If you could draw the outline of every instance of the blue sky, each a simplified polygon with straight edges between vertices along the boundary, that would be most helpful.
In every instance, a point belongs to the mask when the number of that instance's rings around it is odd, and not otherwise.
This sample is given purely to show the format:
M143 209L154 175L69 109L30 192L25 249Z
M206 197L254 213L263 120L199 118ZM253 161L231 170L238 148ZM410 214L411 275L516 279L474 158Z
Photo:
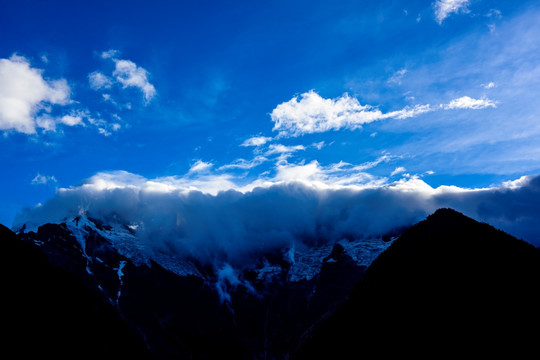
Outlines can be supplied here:
M142 179L215 193L227 189L250 189L258 185L298 179L330 185L382 186L398 182L419 181L433 187L452 185L464 188L485 188L540 172L540 5L535 1L443 0L437 1L226 1L114 1L19 1L0 4L0 133L1 198L0 222L9 225L20 210L52 198L59 189L81 186L89 179L112 179L123 184L136 184Z

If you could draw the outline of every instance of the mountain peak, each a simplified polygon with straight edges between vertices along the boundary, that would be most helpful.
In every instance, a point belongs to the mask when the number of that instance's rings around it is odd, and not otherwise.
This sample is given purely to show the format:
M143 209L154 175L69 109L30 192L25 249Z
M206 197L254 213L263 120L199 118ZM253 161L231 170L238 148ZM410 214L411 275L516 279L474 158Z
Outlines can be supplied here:
M368 267L364 278L344 306L314 334L314 338L302 349L301 358L316 354L336 358L351 353L361 339L365 349L383 353L391 348L399 349L402 354L409 352L416 354L429 352L435 348L488 353L503 346L508 350L515 348L519 351L534 346L533 339L538 336L537 325L540 320L538 286L540 282L540 251L534 247L486 224L478 222L456 211L449 209L440 209L405 232Z

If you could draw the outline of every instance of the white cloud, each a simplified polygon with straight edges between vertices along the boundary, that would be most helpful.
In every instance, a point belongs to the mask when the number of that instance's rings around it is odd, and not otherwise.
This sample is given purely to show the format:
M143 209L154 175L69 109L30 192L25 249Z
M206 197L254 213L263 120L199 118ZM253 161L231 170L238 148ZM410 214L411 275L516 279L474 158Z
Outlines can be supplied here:
M466 109L483 109L491 107L497 107L497 102L486 98L476 99L466 96L454 99L448 103L433 107L430 104L407 106L399 110L384 113L375 107L368 105L361 105L357 99L345 94L335 99L325 99L312 90L277 106L271 113L271 119L274 123L273 131L279 131L277 138L290 137L296 137L307 134L339 130L343 129L352 130L360 128L365 124L386 119L403 119L412 118L430 112L441 110Z
M118 50L110 49L110 50L102 52L100 56L104 59L112 59L116 58L120 55L120 51Z
M115 132L121 129L122 125L117 122L113 122L105 120L99 115L99 112L97 117L93 115L88 111L79 111L72 114L75 118L80 117L85 119L88 124L97 129L100 134L107 137L112 135L114 131ZM121 121L121 119L118 115L114 114L112 115L113 121ZM80 124L84 126L87 124L83 122Z
M400 110L395 111L384 114L384 118L389 118L404 119L414 117L429 112L433 110L429 104L424 105L417 105L410 107L406 107Z
M57 183L57 179L53 176L50 176L42 175L38 173L32 180L31 183L33 185L44 185L50 183Z
M454 13L462 12L466 13L470 11L466 8L469 4L469 0L439 0L434 3L435 17L438 23L441 24L449 16Z
M99 71L95 71L89 74L89 81L91 88L95 90L106 89L110 89L113 85L117 84L121 85L124 89L130 87L136 88L142 92L146 104L150 102L157 92L153 84L150 83L147 70L139 66L130 60L123 59L119 59L120 53L118 50L107 50L100 55L102 59L114 61L115 67L110 77ZM108 93L109 97L105 99L107 100L111 99Z
M405 167L397 167L391 174L391 176L397 175L398 174L403 173L407 170L406 169Z
M433 188L415 176L390 183L373 181L368 174L348 172L354 166L344 163L322 166L318 162L281 166L273 181L259 182L249 187L240 188L224 177L200 177L191 181L184 177L171 177L151 179L121 171L97 174L79 186L58 189L54 197L40 206L25 210L17 216L13 225L30 228L48 222L59 223L83 213L106 222L120 221L124 224L137 224L135 239L115 245L129 247L129 256L141 255L149 259L167 249L167 253L177 257L192 256L204 262L222 265L224 261L234 266L252 264L264 252L280 250L284 253L293 248L304 248L338 241L344 238L360 238L378 237L399 227L411 225L441 207L451 207L481 221L485 221L516 235L535 241L540 240L539 211L536 205L540 199L540 177L529 177L500 186L484 189L467 189L444 186ZM211 193L201 189L206 181L214 184L209 188L227 190ZM359 186L352 181L363 176L366 186Z
M485 98L477 99L472 98L467 96L465 96L458 98L451 101L447 105L443 105L443 108L448 109L484 109L490 107L496 108L496 102Z
M302 151L306 149L305 146L301 145L288 146L281 144L271 144L268 149L265 153L266 156L277 154L292 153L298 151Z
M490 89L495 87L496 86L494 82L490 82L486 84L482 84L481 86L485 89Z
M353 98L346 94L336 99L326 99L322 97L314 91L310 91L301 95L281 104L274 109L271 114L271 118L274 123L273 131L279 131L280 136L299 136L304 134L326 132L332 130L338 130L342 128L355 129L359 128L363 124L379 120L383 115L381 111L359 103L357 99Z
M277 106L271 113L271 118L274 123L273 131L279 131L279 137L295 137L311 133L319 133L334 130L346 129L353 130L360 128L365 124L380 120L392 118L403 119L417 116L432 110L430 105L417 105L388 113L384 113L369 105L361 105L357 99L345 94L335 99L325 99L312 90Z
M113 73L117 81L121 83L124 88L131 87L135 87L142 91L146 102L148 102L155 96L156 92L155 87L148 81L147 72L144 68L137 66L134 62L127 60L120 60L114 59L116 67Z
M490 9L486 14L485 16L489 18L495 18L499 19L502 18L502 12L500 10L496 9Z
M74 114L70 115L64 115L61 119L60 117L60 122L64 124L69 126L84 125L82 115L78 114Z
M45 80L42 75L42 70L31 67L27 59L18 55L14 55L8 59L0 59L0 130L12 130L27 134L36 134L36 127L42 127L49 131L54 128L49 117L43 115L51 110L52 105L67 105L70 101L70 88L65 79L53 80Z
M395 84L400 85L402 81L403 76L408 72L406 68L402 68L394 73L387 82L393 84Z
M113 83L111 79L102 73L98 71L94 71L88 75L89 81L91 88L95 90L111 88L112 84Z
M57 119L54 118L48 114L43 114L37 117L36 116L35 122L37 126L37 127L41 128L44 132L54 132L56 131Z
M190 166L189 173L194 173L208 171L214 164L210 162L205 162L201 160L197 160L191 167Z
M260 146L265 144L273 139L274 138L269 137L259 136L255 136L245 140L240 146L246 147L253 146Z
M218 170L237 169L241 169L246 170L251 169L269 160L267 158L263 156L256 156L253 160L238 159L229 164L221 166Z

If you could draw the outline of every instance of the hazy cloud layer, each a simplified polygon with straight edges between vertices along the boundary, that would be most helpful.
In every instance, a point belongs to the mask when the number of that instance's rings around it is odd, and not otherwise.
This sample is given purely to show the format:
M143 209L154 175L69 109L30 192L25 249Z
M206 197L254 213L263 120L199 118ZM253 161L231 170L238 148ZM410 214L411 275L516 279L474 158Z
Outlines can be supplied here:
M332 172L349 164L337 164L334 169L325 169L328 182L279 180L279 175L274 181L247 188L235 186L231 181L222 183L222 190L213 194L198 190L194 183L183 178L169 178L149 179L125 172L100 173L76 187L59 189L54 197L44 204L25 210L16 217L15 226L26 224L34 226L48 222L60 222L83 213L110 222L119 221L136 229L138 245L150 254L163 251L172 252L182 256L194 256L202 261L211 262L219 261L237 265L255 261L258 255L271 250L284 251L293 247L297 249L340 240L379 236L399 227L411 225L441 207L452 207L478 220L487 222L539 246L540 240L539 210L536 204L540 201L540 177L527 177L492 188L471 190L454 187L441 187L434 189L417 177L403 178L397 182L378 184L372 182L367 185L332 185L336 179L331 177ZM317 164L308 164L313 172L321 171Z

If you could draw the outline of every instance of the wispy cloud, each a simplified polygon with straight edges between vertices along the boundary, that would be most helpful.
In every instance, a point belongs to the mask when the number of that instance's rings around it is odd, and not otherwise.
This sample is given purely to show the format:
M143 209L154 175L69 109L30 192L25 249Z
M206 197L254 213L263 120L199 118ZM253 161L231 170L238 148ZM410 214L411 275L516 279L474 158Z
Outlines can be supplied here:
M404 76L408 71L406 68L402 68L394 73L388 80L387 82L391 84L395 84L400 85Z
M296 145L288 146L281 144L271 144L268 148L268 149L265 153L266 157L267 156L275 154L294 153L293 152L306 150L305 146L301 145Z
M32 179L31 184L34 185L40 185L51 184L51 183L55 184L57 183L57 179L53 176L51 176L43 175L39 173Z
M257 156L251 160L241 159L237 159L231 163L229 164L224 165L218 168L218 170L238 169L247 170L256 167L269 160L269 159L263 156L259 155L260 156Z
M392 176L403 173L406 171L406 168L401 166L396 168L395 168L391 174L390 176Z
M205 162L201 160L198 160L190 167L189 172L190 173L196 173L203 172L207 171L212 168L214 164L210 162Z
M263 145L272 140L274 139L270 137L260 136L255 136L245 140L240 146L247 147L253 146L257 147Z
M436 21L440 24L449 16L456 13L461 12L465 13L469 12L467 7L469 4L469 0L438 0L433 4L434 8Z
M157 92L153 84L151 84L148 78L149 75L147 70L130 60L122 59L119 58L120 54L119 50L109 50L101 53L101 58L107 60L114 62L115 67L111 75L109 77L100 71L95 71L89 74L88 76L90 87L95 90L110 89L115 84L119 85L124 89L130 87L135 88L142 92L145 104L148 104L156 94Z

